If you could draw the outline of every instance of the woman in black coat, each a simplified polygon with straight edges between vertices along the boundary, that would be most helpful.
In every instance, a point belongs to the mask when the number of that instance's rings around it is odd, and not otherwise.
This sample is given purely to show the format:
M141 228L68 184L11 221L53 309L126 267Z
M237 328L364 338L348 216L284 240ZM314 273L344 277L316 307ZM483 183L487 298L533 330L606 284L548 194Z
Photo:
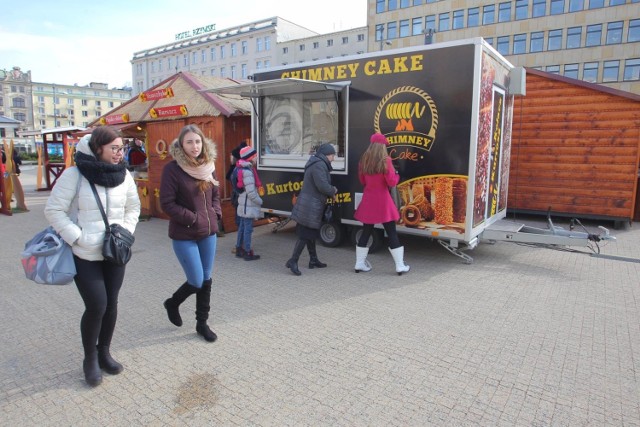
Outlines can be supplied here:
M290 269L292 273L298 276L302 274L298 268L298 260L305 246L308 248L310 259L308 268L323 268L327 266L318 259L316 249L316 242L322 222L322 217L328 198L335 196L337 188L331 185L330 171L332 170L331 164L335 156L335 148L330 144L326 143L319 146L314 155L310 157L305 167L302 189L293 208L291 218L297 222L296 233L298 238L295 244L292 256L286 263L286 267Z

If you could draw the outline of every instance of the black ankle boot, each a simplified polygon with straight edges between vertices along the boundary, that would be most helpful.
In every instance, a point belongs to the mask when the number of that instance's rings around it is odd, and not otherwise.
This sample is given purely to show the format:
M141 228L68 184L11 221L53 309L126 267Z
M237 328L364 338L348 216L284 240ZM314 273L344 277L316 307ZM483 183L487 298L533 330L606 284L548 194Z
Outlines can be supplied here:
M98 361L97 352L93 352L90 354L86 354L83 363L83 369L86 383L90 386L93 387L100 385L102 381L102 375Z
M198 321L196 325L196 331L199 335L203 336L204 339L209 342L213 342L217 340L217 335L210 329L206 321Z
M123 365L118 362L111 357L110 351L108 346L97 347L98 355L98 359L99 367L109 374L112 375L117 375L123 371Z
M309 267L310 269L317 268L323 268L327 267L327 264L326 263L322 263L317 257L311 257L309 263Z
M288 269L289 268L294 275L299 276L301 275L301 272L299 271L298 264L297 260L290 258L285 265Z

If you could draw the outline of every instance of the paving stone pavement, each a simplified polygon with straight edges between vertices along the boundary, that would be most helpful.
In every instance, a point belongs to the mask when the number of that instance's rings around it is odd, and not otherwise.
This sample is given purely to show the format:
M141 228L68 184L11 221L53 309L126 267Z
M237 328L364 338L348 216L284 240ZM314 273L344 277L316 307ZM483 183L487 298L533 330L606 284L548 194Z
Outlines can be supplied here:
M459 426L640 426L640 263L592 257L588 254L522 246L510 243L482 244L470 252L475 262L468 266L433 242L403 235L410 272L398 277L387 250L370 255L373 272L354 274L355 252L351 246L317 249L329 268L308 270L306 253L301 259L303 276L295 278L284 266L296 239L291 225L274 234L270 225L255 228L255 249L263 258L250 263L234 257L235 232L219 238L213 282L211 326L220 339L210 344L195 334L194 298L182 305L183 328L169 324L162 303L184 279L171 248L166 221L154 218L138 225L134 252L120 297L119 317L111 353L126 366L122 375L105 377L101 386L91 389L83 381L79 321L84 307L74 285L48 288L25 280L18 258L25 241L46 225L42 210L49 192L36 192L33 168L26 165L23 180L30 212L0 217L0 355L0 424L10 426L165 426ZM640 226L635 224L628 230L611 230L618 240L601 248L604 254L640 259Z

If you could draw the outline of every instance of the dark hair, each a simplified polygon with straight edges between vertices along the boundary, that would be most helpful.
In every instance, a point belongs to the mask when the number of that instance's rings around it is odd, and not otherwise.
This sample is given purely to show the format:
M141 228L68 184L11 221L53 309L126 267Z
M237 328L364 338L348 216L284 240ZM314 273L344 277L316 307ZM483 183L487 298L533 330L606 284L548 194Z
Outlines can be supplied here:
M105 126L101 126L93 130L88 144L90 149L97 158L99 158L102 151L102 147L112 142L117 138L122 136L115 130L109 127Z

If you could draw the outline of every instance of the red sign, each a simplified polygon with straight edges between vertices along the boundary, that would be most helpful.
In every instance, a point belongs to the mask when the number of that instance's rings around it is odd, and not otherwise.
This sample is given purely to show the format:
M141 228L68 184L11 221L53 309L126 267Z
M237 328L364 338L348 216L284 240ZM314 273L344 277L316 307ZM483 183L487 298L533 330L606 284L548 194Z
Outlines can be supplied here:
M150 109L149 114L152 118L160 118L174 116L188 116L188 111L186 105L182 104L183 105L178 105L165 107L153 108Z
M100 119L100 123L103 125L110 125L123 123L127 123L129 120L129 114L125 113L126 114L111 115L104 117Z
M140 101L144 102L154 100L173 97L174 95L173 91L171 87L167 88L164 88L151 91L148 91L140 93L139 96Z

